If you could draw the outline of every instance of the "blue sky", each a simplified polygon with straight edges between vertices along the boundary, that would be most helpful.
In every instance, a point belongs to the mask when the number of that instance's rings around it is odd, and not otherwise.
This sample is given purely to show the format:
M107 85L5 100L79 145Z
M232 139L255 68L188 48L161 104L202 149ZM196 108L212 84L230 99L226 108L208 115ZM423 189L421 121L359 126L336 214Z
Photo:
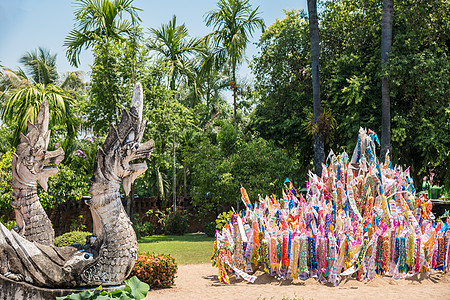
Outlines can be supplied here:
M74 0L0 0L0 64L13 69L19 66L18 60L22 54L35 49L40 46L48 49L53 53L57 53L57 65L59 74L77 69L69 65L65 55L63 44L65 38L74 25L73 16ZM217 0L168 0L164 1L134 0L133 5L144 10L138 13L142 20L141 24L147 37L148 27L159 27L163 23L168 23L175 13L178 24L185 23L191 36L203 36L211 32L212 28L205 27L204 14L216 8ZM306 0L251 0L250 2L254 8L258 6L267 27L276 20L284 17L283 9L306 9ZM83 50L80 57L81 63L78 69L88 72L93 60L90 50ZM257 52L257 48L252 44L248 44L247 56L250 60ZM240 72L242 77L248 76L249 72L247 67L243 66ZM253 36L252 43L257 42L260 36L260 31Z

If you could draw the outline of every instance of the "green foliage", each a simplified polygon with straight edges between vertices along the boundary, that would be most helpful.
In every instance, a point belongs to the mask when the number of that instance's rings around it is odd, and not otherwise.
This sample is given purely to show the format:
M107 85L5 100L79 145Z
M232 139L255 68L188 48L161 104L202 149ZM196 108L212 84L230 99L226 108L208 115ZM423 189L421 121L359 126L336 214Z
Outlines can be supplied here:
M63 235L56 237L54 242L55 246L60 247L62 247L77 244L81 245L85 245L87 236L88 236L93 234L89 232L79 231L73 231L65 233Z
M48 180L48 190L46 193L42 188L38 187L38 195L41 203L44 209L52 208L59 203L73 203L81 200L82 196L88 195L88 189L91 185L83 172L76 172L67 166L60 164L59 167L59 172Z
M142 238L140 237L150 236L154 234L155 227L152 223L147 221L143 222L139 219L139 215L136 214L134 217L134 221L132 225L135 232L138 240Z
M290 178L299 182L306 180L306 173L313 158L312 143L312 138L305 134L304 127L308 116L312 111L312 83L310 66L309 43L309 30L306 15L302 10L285 11L286 17L277 21L266 29L259 40L260 55L255 57L251 65L252 70L255 75L255 95L257 102L255 109L250 117L250 126L251 130L258 132L261 137L274 143L286 150L294 166L296 161L303 162L295 167L301 167L297 172L302 178Z
M95 136L87 137L83 139L76 139L65 152L71 155L66 155L64 162L64 164L69 165L72 170L78 170L85 174L85 177L93 175L94 169L94 164L98 147L103 145L104 139L105 138Z
M220 58L219 61L229 61L234 74L237 65L242 62L247 44L249 39L257 28L264 30L264 21L259 15L258 7L253 10L249 0L219 0L217 4L218 8L207 13L206 18L206 25L214 27L213 37L217 44L221 46L218 54ZM237 79L233 76L233 80Z
M225 212L223 212L216 217L215 224L216 224L215 228L219 230L220 233L222 233L222 230L224 226L230 222L234 212L230 210L231 211Z
M70 299L78 300L101 299L106 299L139 300L145 298L150 288L148 284L141 282L136 276L124 281L125 285L124 288L111 291L103 291L101 286L93 291L85 291L78 293L73 293L67 296L63 297L56 297L57 300Z
M1 223L9 230L11 230L14 226L18 225L17 224L15 220L8 220L7 216L6 215L2 215L1 217L0 215L0 223Z
M275 146L273 142L268 142L262 138L255 136L248 139L240 133L235 133L230 123L224 122L221 127L217 127L219 131L216 138L214 134L210 138L199 135L195 136L189 144L185 146L183 154L186 164L190 171L191 177L193 204L196 208L201 218L205 218L206 221L211 221L210 216L217 215L219 211L228 210L240 200L239 189L241 185L246 187L251 200L256 200L259 194L265 195L274 190L276 186L281 186L286 177L296 180L294 166L285 151Z
M393 163L410 167L416 184L420 185L422 177L433 172L440 183L450 187L449 156L450 108L449 79L450 75L449 52L449 3L437 0L421 4L408 1L396 1L394 7L393 42L389 57L389 66L382 70L380 57L381 33L381 6L379 1L338 1L325 1L320 16L321 51L320 55L322 110L328 111L335 121L334 139L328 139L328 146L336 152L343 151L351 152L354 148L359 127L365 127L381 133L381 78L386 75L390 83ZM268 28L261 37L259 44L262 53L253 60L252 68L256 78L254 93L258 100L256 107L251 116L251 129L260 133L263 138L274 141L298 161L300 173L305 175L312 157L311 138L307 137L301 129L305 124L311 111L310 55L308 23L303 12L287 11L285 19L277 21Z
M157 210L156 214L159 220L158 221L161 225L164 234L169 235L184 235L188 227L188 216L185 211L179 210L173 211L170 207L165 210Z
M67 48L66 55L71 65L78 66L79 62L79 55L82 49L100 44L110 40L117 41L122 41L127 37L132 37L138 25L141 20L138 15L139 8L132 6L132 0L118 0L114 1L106 0L95 1L83 0L76 1L77 8L74 12L76 24L74 29L71 30L65 40L64 45ZM129 19L122 19L124 14L128 14Z
M2 124L1 126L0 124L0 138L2 141L2 143L0 145L0 153L4 154L4 153L8 152L12 147L13 149L13 133L10 128L9 129L6 125Z
M209 237L214 237L216 233L216 222L212 221L212 222L205 223L204 227L204 231L203 232Z
M86 227L83 223L83 215L79 215L77 219L72 219L70 227L70 231L82 231L86 229Z
M0 210L2 214L7 215L13 210L10 203L13 199L11 195L12 189L11 185L12 179L12 175L11 171L12 165L12 154L16 149L12 148L5 153L1 154L0 159Z
M12 89L7 92L7 101L2 112L2 118L4 122L14 128L14 145L18 145L20 138L20 133L26 133L28 121L34 123L36 119L40 106L44 101L48 101L50 109L49 112L50 129L57 129L63 125L67 134L67 139L73 139L75 134L74 118L71 111L73 96L68 93L61 88L53 84L49 84L45 85L41 83L37 83L34 85L30 84L25 86Z
M94 132L101 134L108 133L109 123L116 124L120 119L122 107L128 107L130 102L135 81L146 75L145 71L139 67L143 66L146 59L146 51L136 43L132 41L124 43L113 41L109 41L97 45L94 49L94 65L92 69L91 80L91 87L89 91L90 96L85 109L90 126Z
M188 34L188 30L185 24L176 26L176 16L174 15L168 24L162 24L160 29L150 28L150 34L151 36L147 45L149 49L157 53L157 54L161 60L161 63L167 66L166 71L167 69L168 85L171 90L176 90L177 85L184 79L186 82L195 80L195 74L194 65L191 59L193 54L202 50L201 40L197 38L189 38Z
M19 62L23 64L27 72L27 77L34 83L41 83L45 85L51 83L55 83L59 76L56 70L56 54L52 55L49 50L40 47L34 51L28 51L20 58Z
M389 57L389 67L386 71L391 82L392 124L392 137L393 147L400 151L393 151L393 161L403 165L411 165L412 173L416 182L420 184L423 176L435 173L434 180L450 189L450 80L450 59L449 55L450 25L450 3L445 1L429 1L423 5L406 1L396 1L394 9L393 45Z
M175 275L178 268L174 258L169 255L165 255L163 254L159 255L152 253L143 253L139 254L137 260L133 269L131 272L130 276L136 276L140 280L148 284L152 288L166 288L174 285Z
M140 190L147 194L152 186L156 187L157 195L162 202L162 208L166 208L173 189L170 188L168 179L173 173L173 150L172 143L175 135L175 142L176 152L180 151L179 149L186 133L194 127L193 111L182 104L174 96L174 92L168 89L163 83L165 75L164 68L160 69L156 66L153 66L142 80L144 91L144 117L147 121L147 126L144 135L144 140L153 139L155 143L154 149L150 160L153 167L148 170L143 176L142 180L146 181L145 183L139 180L136 183L136 190L138 194ZM178 154L175 169L181 169L182 163Z

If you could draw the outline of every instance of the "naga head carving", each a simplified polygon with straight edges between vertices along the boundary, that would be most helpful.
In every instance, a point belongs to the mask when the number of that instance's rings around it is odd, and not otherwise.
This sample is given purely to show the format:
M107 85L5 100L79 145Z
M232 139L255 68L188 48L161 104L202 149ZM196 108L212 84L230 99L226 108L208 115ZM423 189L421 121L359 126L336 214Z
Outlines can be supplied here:
M94 174L92 178L92 182L107 184L111 183L115 184L123 182L124 191L128 195L131 189L131 185L140 174L144 173L147 168L146 162L136 163L130 163L137 159L150 157L155 142L151 140L141 144L145 128L145 123L142 119L143 103L143 92L141 82L135 85L130 112L122 108L122 118L117 128L110 124L108 135L102 147L98 147L96 157ZM94 184L90 189L91 193L96 193Z
M13 153L12 162L13 182L28 186L34 186L37 180L46 192L48 187L47 181L49 177L56 174L58 171L57 165L64 159L64 152L61 147L53 151L47 151L48 144L50 139L50 130L48 130L49 120L49 106L47 100L41 104L36 120L34 124L28 121L28 127L26 136L21 133L20 142L16 149L16 153Z

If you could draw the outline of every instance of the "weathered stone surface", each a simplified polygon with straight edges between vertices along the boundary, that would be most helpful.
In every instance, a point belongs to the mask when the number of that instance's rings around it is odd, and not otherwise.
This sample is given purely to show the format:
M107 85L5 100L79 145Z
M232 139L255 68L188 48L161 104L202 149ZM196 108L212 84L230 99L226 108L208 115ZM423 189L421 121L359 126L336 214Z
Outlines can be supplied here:
M49 137L48 127L48 106L43 106L35 125L29 124L31 128L16 151L21 154L15 157L16 162L13 168L13 178L17 178L14 191L16 211L18 215L19 233L8 230L0 223L0 274L7 278L20 282L25 281L36 286L49 287L110 286L120 284L129 275L137 258L138 248L136 237L130 221L122 205L119 191L121 182L127 195L135 179L147 169L146 162L133 164L132 160L150 157L154 144L153 140L141 144L146 123L142 121L143 97L142 85L138 82L133 95L132 106L129 112L123 109L122 119L117 128L111 126L103 147L98 148L90 191L92 198L85 203L90 207L93 220L93 236L88 237L86 246L55 248L48 238L45 243L31 239L22 233L28 229L33 235L42 236L48 226L43 221L45 212L25 204L30 199L40 205L39 200L28 189L37 179L45 189L48 176L43 174L55 174L54 168L49 169L44 166L49 163L59 163L60 153L54 153L47 157L46 149ZM29 215L28 219L23 217L24 211ZM42 170L41 175L35 176L38 170ZM39 158L43 158L37 165L35 161ZM46 133L42 136L39 130ZM27 224L37 224L31 227ZM36 150L40 155L35 155Z
M36 242L48 245L52 245L54 241L54 231L52 225L41 204L37 195L37 183L38 181L46 192L48 185L48 178L58 172L58 168L52 165L59 164L64 158L64 152L62 148L52 151L47 151L48 144L50 139L50 131L48 130L49 110L49 106L47 102L42 102L35 124L28 123L28 128L26 136L22 134L20 142L12 158L12 186L13 190L12 195L14 200L11 204L15 211L18 228L16 228L20 235L32 242Z
M21 282L17 282L0 275L0 300L31 300L29 299L38 300L46 300L50 299L54 300L56 297L60 297L68 295L74 293L78 293L87 290L94 290L94 288L85 289L81 288L65 289L56 289L37 287L27 283ZM123 285L117 285L108 287L101 289L108 291L115 290L123 287Z

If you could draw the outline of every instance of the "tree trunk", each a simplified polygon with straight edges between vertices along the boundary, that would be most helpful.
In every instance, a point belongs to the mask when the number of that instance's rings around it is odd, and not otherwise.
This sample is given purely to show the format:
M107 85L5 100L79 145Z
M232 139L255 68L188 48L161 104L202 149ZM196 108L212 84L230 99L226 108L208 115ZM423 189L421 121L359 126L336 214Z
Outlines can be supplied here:
M131 221L132 218L131 217L131 194L129 194L126 198L127 200L125 209L127 214Z
M237 129L236 113L237 107L237 97L236 80L236 67L234 63L233 65L232 77L233 85L233 94L234 118L234 124L235 132Z
M316 0L308 0L309 28L310 33L311 51L312 82L313 84L313 116L314 124L316 124L321 114L320 86L319 63L319 31L318 24L317 5ZM325 160L324 145L323 139L320 132L314 132L314 163L315 173L319 176L321 176L322 170L322 164Z
M382 123L381 142L380 161L384 163L386 153L388 149L391 156L391 128L389 84L388 78L384 75L382 78ZM392 30L393 12L394 0L383 0L382 16L381 57L381 63L382 69L386 68L388 64L388 53L390 50L392 42Z
M183 197L186 198L187 198L187 173L188 171L186 167L184 165L183 168L183 177L184 181L183 192Z
M176 175L175 162L176 158L175 147L175 132L173 135L173 210L176 211Z

